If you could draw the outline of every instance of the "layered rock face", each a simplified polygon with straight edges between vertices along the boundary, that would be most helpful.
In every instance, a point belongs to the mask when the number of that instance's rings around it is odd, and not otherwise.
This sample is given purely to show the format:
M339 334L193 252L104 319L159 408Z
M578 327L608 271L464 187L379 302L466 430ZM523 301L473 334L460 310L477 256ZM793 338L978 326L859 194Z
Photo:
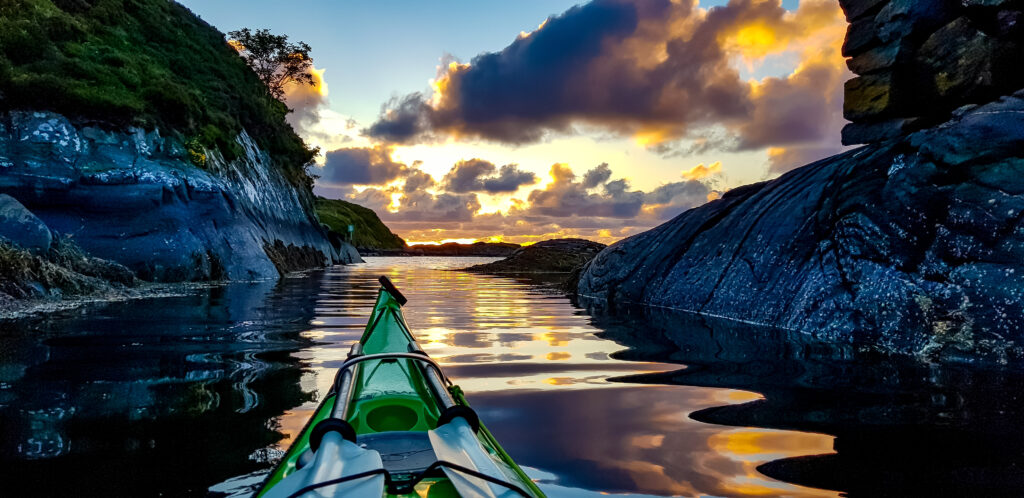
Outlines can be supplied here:
M721 199L689 211L663 225L608 247L587 266L577 287L583 302L596 305L637 303L678 309L803 332L824 340L896 352L955 358L1024 360L1024 91L977 108L958 110L948 123L898 139L874 144L797 169L773 181L733 189Z
M1024 89L1024 72L1015 67L1024 56L1024 0L839 0L850 22L843 50L850 68L859 76L847 82L843 113L853 122L843 129L843 143L867 146L796 169L776 180L734 189L716 201L687 212L661 226L608 247L585 268L577 288L583 304L617 307L631 303L666 307L801 332L830 343L939 358L1024 361Z
M77 126L61 115L47 112L11 112L0 116L0 192L16 198L55 232L68 235L89 254L126 265L144 279L166 281L276 278L280 271L359 260L353 249L332 245L313 214L312 195L290 184L268 158L243 131L237 140L245 154L229 162L215 152L208 153L204 170L193 165L181 143L137 128L115 133L91 126ZM302 263L280 268L282 261Z
M964 105L985 103L1024 87L1024 72L1018 66L1024 58L1024 2L1017 0L838 0L850 22L843 50L850 69L859 76L848 81L845 88L844 116L852 122L843 129L843 143L848 145L868 143L891 138L946 121L952 111Z

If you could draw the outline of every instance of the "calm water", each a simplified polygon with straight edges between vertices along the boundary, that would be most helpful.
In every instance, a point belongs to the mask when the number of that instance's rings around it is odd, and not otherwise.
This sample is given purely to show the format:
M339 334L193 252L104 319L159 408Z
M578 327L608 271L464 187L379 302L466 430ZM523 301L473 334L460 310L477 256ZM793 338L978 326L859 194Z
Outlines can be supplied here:
M644 495L781 496L972 495L1018 495L1024 484L1024 404L1021 377L1008 369L945 367L873 357L839 347L825 347L772 331L647 310L614 316L576 308L565 298L523 281L442 270L488 261L481 258L368 258L367 264L336 268L272 284L237 284L206 290L191 296L115 303L0 326L0 469L5 494L80 495L245 495L259 482L308 419L365 324L381 274L388 274L410 299L405 313L424 350L440 361L508 451L550 496Z

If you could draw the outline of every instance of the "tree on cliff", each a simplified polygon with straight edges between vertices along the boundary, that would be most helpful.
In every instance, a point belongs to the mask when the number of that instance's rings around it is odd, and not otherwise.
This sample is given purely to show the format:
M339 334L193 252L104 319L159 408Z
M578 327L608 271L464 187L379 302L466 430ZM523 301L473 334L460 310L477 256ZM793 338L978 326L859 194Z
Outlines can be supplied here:
M312 59L309 54L311 47L304 42L289 43L287 35L274 35L264 28L253 31L248 28L228 32L231 38L229 42L266 85L269 92L275 99L282 100L284 95L284 87L290 83L316 85L310 70L312 66Z

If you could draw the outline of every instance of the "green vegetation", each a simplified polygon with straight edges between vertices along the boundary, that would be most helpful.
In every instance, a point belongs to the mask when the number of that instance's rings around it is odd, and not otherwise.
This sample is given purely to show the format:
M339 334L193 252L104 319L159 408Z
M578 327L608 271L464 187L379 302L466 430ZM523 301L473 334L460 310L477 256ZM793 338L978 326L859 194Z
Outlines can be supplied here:
M229 32L230 42L267 87L271 95L280 100L284 97L286 86L290 83L315 86L315 81L311 72L313 61L309 54L311 47L304 42L288 43L288 35L275 35L264 29L252 31L248 28Z
M177 134L182 142L215 148L230 159L242 152L233 139L243 128L274 157L293 184L311 187L313 181L305 172L314 155L284 119L289 109L271 95L267 88L225 40L224 35L175 2L166 0L0 0L0 110L21 109L51 110L75 119L112 126L135 125ZM189 154L197 165L206 161L200 154Z
M316 197L316 210L320 220L324 223L333 231L339 234L347 234L347 225L354 225L354 239L351 243L358 248L373 249L403 249L406 245L404 240L392 232L387 228L373 210L345 201Z

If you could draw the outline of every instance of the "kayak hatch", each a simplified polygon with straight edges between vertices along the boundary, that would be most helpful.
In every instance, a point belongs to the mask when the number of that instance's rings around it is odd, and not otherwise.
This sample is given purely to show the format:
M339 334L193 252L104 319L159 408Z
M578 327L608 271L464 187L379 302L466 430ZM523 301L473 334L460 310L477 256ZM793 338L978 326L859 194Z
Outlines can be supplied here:
M538 487L504 451L469 406L460 389L447 379L436 362L419 348L400 309L407 301L387 277L381 277L377 300L363 334L337 373L333 387L256 496L269 498L346 496L351 497L526 497L544 497Z

